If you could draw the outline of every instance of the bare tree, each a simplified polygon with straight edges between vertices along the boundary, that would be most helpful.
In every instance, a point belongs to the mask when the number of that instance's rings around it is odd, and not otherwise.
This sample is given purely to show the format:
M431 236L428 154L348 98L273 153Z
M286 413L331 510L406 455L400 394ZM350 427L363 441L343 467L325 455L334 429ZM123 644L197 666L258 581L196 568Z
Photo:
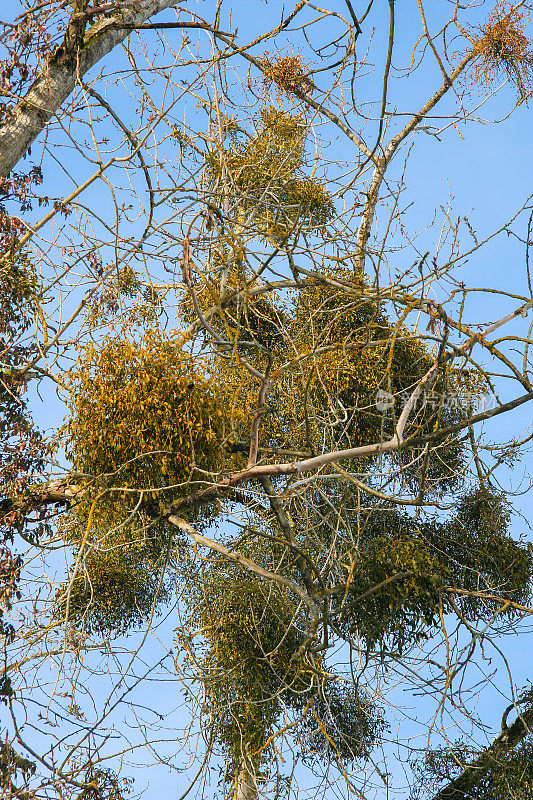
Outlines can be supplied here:
M228 2L198 7L169 0L96 4L24 1L20 16L4 21L0 134L2 405L2 545L0 557L4 673L0 693L10 718L1 747L0 784L7 797L123 798L132 788L130 777L167 765L187 779L183 793L209 794L209 767L218 764L223 793L239 799L344 791L364 798L393 796L398 761L409 761L411 798L510 800L531 793L531 690L515 688L505 635L527 632L533 572L532 547L511 528L512 508L498 477L528 448L530 433L499 439L496 419L532 401L529 254L532 215L530 198L518 199L514 213L495 230L477 232L474 217L454 212L452 199L436 215L412 219L410 170L424 144L459 135L468 144L472 126L528 113L533 61L525 3L408 5L414 29L405 34L394 0L387 3L275 6L239 33ZM524 260L522 287L468 286L465 265L496 245L506 238ZM491 744L483 733L493 686L503 695L501 732ZM421 700L417 721L400 711L399 689ZM29 413L38 393L47 398L54 420L43 410ZM422 749L411 742L425 732Z

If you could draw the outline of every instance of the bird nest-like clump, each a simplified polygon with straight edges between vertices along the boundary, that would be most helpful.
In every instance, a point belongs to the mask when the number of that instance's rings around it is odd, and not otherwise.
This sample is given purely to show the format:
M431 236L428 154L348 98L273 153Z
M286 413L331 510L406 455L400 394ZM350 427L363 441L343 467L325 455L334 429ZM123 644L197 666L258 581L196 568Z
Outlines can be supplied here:
M527 99L533 92L533 52L530 39L525 35L528 13L522 10L510 7L505 2L499 2L492 11L486 23L479 28L478 35L474 41L474 51L477 56L474 66L474 77L476 82L487 88L491 88L496 80L507 79L515 85L521 100Z
M306 66L299 55L293 56L278 56L270 57L266 54L260 61L260 65L263 72L263 90L269 91L273 83L277 88L279 94L296 95L307 92L312 93L315 88L313 81L308 77Z

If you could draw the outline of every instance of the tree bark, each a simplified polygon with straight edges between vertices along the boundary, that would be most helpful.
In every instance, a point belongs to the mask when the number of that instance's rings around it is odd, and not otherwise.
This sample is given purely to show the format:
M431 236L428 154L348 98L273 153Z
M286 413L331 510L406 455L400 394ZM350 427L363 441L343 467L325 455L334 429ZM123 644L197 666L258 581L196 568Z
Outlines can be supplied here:
M25 96L14 109L12 113L0 126L0 177L6 177L23 157L50 120L73 91L79 78L107 55L131 33L131 26L140 24L161 11L177 4L178 0L132 0L92 26L86 31L82 42L71 44L69 36L65 35L65 41L47 61ZM72 28L69 23L67 33Z
M236 778L235 789L235 800L256 800L257 794L256 784L249 770L246 760L243 758Z
M39 486L34 486L26 493L17 498L6 497L0 500L0 523L11 514L29 515L33 510L56 504L63 505L69 505L77 499L81 499L83 495L83 489L65 479L59 479L50 481Z

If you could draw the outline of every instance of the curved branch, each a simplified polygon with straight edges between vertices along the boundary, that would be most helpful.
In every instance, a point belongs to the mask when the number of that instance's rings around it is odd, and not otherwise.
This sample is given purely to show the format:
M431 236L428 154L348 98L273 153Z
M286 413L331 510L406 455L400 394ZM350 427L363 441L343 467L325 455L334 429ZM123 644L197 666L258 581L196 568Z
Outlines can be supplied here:
M523 711L509 727L505 727L502 731L476 760L465 767L462 773L434 795L433 800L470 800L474 795L475 788L488 770L497 767L502 757L515 747L530 733L533 726L533 706Z

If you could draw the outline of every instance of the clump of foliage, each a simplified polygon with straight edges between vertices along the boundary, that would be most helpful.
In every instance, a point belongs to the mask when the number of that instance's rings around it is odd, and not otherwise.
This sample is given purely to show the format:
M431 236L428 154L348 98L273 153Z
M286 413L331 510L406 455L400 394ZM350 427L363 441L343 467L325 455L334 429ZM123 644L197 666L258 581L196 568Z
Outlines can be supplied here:
M531 95L533 84L533 53L530 40L525 34L528 12L521 9L512 7L502 0L492 11L487 21L479 30L479 34L474 42L474 52L478 55L474 67L474 78L485 87L491 87L495 81L505 78L515 84L520 98L525 99Z
M224 436L224 416L214 381L198 361L182 350L176 340L157 329L148 329L139 343L120 336L109 336L98 346L90 345L81 350L79 358L68 379L70 417L66 427L68 454L76 471L106 487L115 487L113 498L122 498L140 491L156 496L158 490L166 489L174 495L190 490L192 484L208 479L220 467L220 446Z
M391 330L372 302L364 296L366 281L353 276L354 292L345 292L329 286L308 285L300 289L295 300L253 294L253 290L261 287L256 283L239 291L238 302L229 304L218 311L220 330L238 341L247 340L258 344L254 362L261 370L266 367L265 348L272 361L267 408L262 424L262 441L266 446L312 452L319 447L325 430L335 443L361 442L366 434L379 435L382 417L375 407L375 394L389 367L387 355L391 346ZM244 436L256 399L253 391L254 381L237 368L230 371L222 367L220 378L227 386L227 393L234 396L236 406L243 413L234 416L234 425L243 421L236 436ZM379 330L377 337L383 342L376 346L371 333Z
M347 554L346 565L348 573L347 589L341 615L342 624L349 631L357 634L372 647L384 640L393 649L401 652L406 644L411 644L419 638L427 635L426 630L435 623L441 604L441 594L445 585L446 571L433 552L416 536L399 532L394 535L383 533L359 548L357 552Z
M276 55L272 58L265 54L259 63L264 76L263 81L263 90L268 91L273 83L278 89L278 100L281 99L280 95L284 93L290 96L298 95L302 92L312 92L315 88L312 80L308 77L305 64L300 55L292 56L284 56Z
M458 797L467 797L475 800L533 800L533 742L530 735L512 750L508 750L504 745L488 755L483 751L461 742L449 747L442 747L426 751L423 758L413 765L423 787L429 782L441 784L450 783L462 774L466 776L469 765L474 764L470 775L462 778L462 788L455 793ZM411 794L411 800L421 800L422 792L417 790Z
M254 134L244 138L239 131L230 131L231 139L228 149L221 151L210 160L210 170L214 181L222 177L229 182L237 204L242 214L253 213L259 234L278 245L284 243L296 229L310 231L324 226L331 218L334 212L333 202L325 185L311 177L306 177L302 170L305 164L305 145L309 127L303 115L291 114L274 106L261 109L258 127Z
M43 450L44 445L41 437L35 428L22 397L25 387L24 375L19 370L29 362L36 351L35 346L27 335L28 330L34 323L34 311L39 317L39 308L37 300L38 288L33 266L28 256L21 252L5 252L0 261L0 350L2 354L0 366L0 434L2 445L0 452L0 475L2 487L0 497L23 491L33 473L42 466Z
M153 520L152 503L163 499L170 501L210 480L221 465L224 420L221 402L213 380L199 362L181 349L172 337L151 328L138 343L118 335L107 337L99 346L91 345L83 349L68 378L70 417L66 426L67 451L79 476L78 483L85 491L81 501L64 517L60 532L73 549L75 562L68 580L58 594L56 613L89 632L122 632L150 617L155 607L166 597L163 574L168 562L171 536L166 523ZM204 508L194 514L197 522L211 518L211 509Z
M34 191L34 186L40 185L43 180L42 172L40 166L34 166L26 173L12 172L8 177L0 177L0 250L3 256L9 261L16 254L20 255L19 238L23 229L23 224L18 216L9 211L9 206L17 208L21 213L32 209L32 203ZM0 82L4 64L0 60ZM0 101L0 117L1 115L2 104ZM44 200L40 198L39 205Z
M328 427L335 444L344 439L345 446L352 446L372 441L391 432L390 427L391 417L385 417L376 404L376 393L380 388L399 398L402 392L409 392L433 363L432 354L406 330L393 327L380 307L369 297L370 287L366 277L360 274L347 275L345 271L335 270L328 276L332 279L349 280L346 289L329 285L311 285L298 293L291 325L291 334L298 342L300 352L310 354L305 365L306 402L309 406L308 416L315 417L319 427Z
M26 515L20 514L13 502L25 494L42 467L47 450L46 443L34 424L24 399L25 379L22 368L30 362L36 351L35 343L29 337L28 330L34 322L34 313L39 314L38 289L34 268L27 254L16 249L16 239L9 230L9 247L5 249L4 228L0 219L0 588L0 633L9 639L13 633L12 625L3 621L2 607L9 607L12 599L16 596L22 562L19 556L13 554L10 548L15 532L23 527ZM10 689L7 676L0 686L0 695Z
M498 598L493 601L486 599L480 600L474 596L457 597L455 601L465 615L473 619L490 615L495 609L501 609L501 601L506 599L526 606L531 598L531 588L533 577L533 546L529 542L513 539L509 533L510 512L501 494L483 486L476 486L461 497L450 519L441 525L426 526L422 527L426 541L438 555L440 562L447 564L448 584L466 590L493 593ZM510 607L507 613L514 613Z
M31 777L35 774L36 768L36 764L22 756L13 749L7 741L0 741L0 788L5 798L16 798L16 800L31 800L35 797L35 793L28 788Z
M302 749L302 758L306 761L326 760L347 765L356 760L363 760L369 758L376 741L386 728L386 724L375 705L368 700L360 689L330 679L321 683L312 702L312 707L297 724L297 737Z
M5 545L0 547L0 609L5 608L10 609L12 598L19 596L17 586L20 576L22 565L22 559L18 556L14 556L10 549ZM4 629L0 616L0 632L5 635L8 631ZM0 688L0 695L2 694Z
M200 624L204 646L202 668L206 677L204 711L212 717L216 737L230 761L229 775L234 776L244 761L256 771L271 757L272 735L280 715L290 709L295 717L290 727L296 726L298 738L307 758L331 758L345 762L367 757L383 724L375 708L358 691L343 689L323 670L320 657L309 652L305 632L309 627L305 612L295 605L290 591L273 583L258 581L240 568L229 566L217 557L213 557L194 582L189 601L195 624ZM249 539L239 548L263 564L274 557L257 540ZM277 554L277 570L290 574L289 564L284 565L280 550Z
M216 309L209 322L234 346L247 342L246 356L263 372L270 363L268 396L261 424L260 446L271 449L315 454L325 449L343 449L385 439L393 435L395 424L406 400L418 382L434 363L435 355L406 326L393 326L372 297L371 285L363 275L333 269L327 276L340 285L319 284L311 279L300 287L295 298L271 293L266 299L257 280L245 285L233 271L230 275L227 302L216 307L214 287L207 287L199 298L203 308ZM443 367L427 390L431 401L442 397L445 389L458 397L454 407L447 408L440 402L422 402L410 418L409 431L420 434L432 430L435 424L450 424L465 416L468 410L467 403L459 402L461 385L468 377L467 371L459 375ZM228 360L214 367L232 408L230 418L238 441L246 438L252 417L257 408L257 382L235 361ZM393 458L403 463L405 480L414 486L420 484L422 470L427 493L442 491L453 482L461 464L461 447L452 442L446 444L446 457L425 459L415 451L417 456L398 454ZM386 391L394 402L386 413L377 404L378 391Z
M119 635L149 619L168 595L165 574L169 559L168 534L159 526L149 524L146 518L121 504L120 511L126 522L121 525L115 525L120 510L115 506L111 509L93 502L89 511L85 502L60 522L60 529L65 539L73 548L74 562L68 579L58 591L55 614L86 634L106 634Z
M98 768L91 764L87 769L84 776L84 781L87 787L86 794L87 797L96 800L122 800L133 792L133 779L126 777L122 778L113 770L109 768Z
M259 583L238 567L232 569L215 557L202 575L201 589L196 588L200 583L195 581L190 602L196 622L200 621L206 646L202 667L207 677L205 711L212 714L217 738L237 766L244 756L259 763L268 755L262 748L280 711L282 698L292 694L295 689L310 688L313 681L312 674L306 671L297 655L305 637L295 620L292 599L275 584Z
M509 516L500 495L482 487L476 487L461 498L450 519L422 522L397 509L377 508L368 516L361 530L358 549L346 553L341 562L345 570L347 587L342 589L339 618L344 629L357 634L371 646L386 644L390 649L400 652L405 646L428 636L439 621L440 614L453 610L451 600L464 617L473 621L491 617L496 609L507 615L517 614L512 606L502 609L504 599L524 605L530 601L533 576L533 549L530 544L512 539L508 532ZM495 599L467 594L471 591L493 594ZM458 589L457 595L450 595L445 591L449 586Z
M106 271L106 276L102 280L102 289L92 294L87 303L86 312L86 319L87 325L93 328L99 325L114 325L119 318L130 326L139 326L150 327L154 326L161 310L159 293L151 285L145 286L136 271L129 265L124 265L112 271ZM101 275L104 269L99 256L93 254L92 261L93 268L97 274Z
M480 796L483 791L483 800L522 800L533 800L533 741L529 738L515 749L501 758L496 758L487 770L477 788Z

